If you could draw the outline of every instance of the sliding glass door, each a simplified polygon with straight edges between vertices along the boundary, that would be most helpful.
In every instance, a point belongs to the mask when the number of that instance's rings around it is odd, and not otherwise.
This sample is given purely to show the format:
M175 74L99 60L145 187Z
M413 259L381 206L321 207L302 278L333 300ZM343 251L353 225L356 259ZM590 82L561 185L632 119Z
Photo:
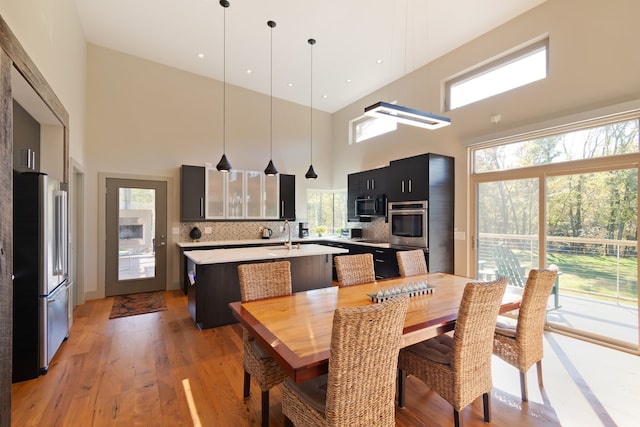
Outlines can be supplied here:
M524 286L528 272L533 268L558 268L559 274L556 284L558 292L549 296L546 326L637 351L639 342L638 289L638 176L640 128L638 119L575 130L570 132L471 150L474 171L471 175L475 215L474 250L476 277L483 280L506 275L511 286Z

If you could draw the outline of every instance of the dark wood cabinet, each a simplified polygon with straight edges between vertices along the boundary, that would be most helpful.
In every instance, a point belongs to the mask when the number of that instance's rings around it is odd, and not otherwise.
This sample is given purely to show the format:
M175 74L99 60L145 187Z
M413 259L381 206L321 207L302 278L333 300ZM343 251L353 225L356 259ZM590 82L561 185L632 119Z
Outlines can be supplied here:
M296 219L295 206L295 175L280 174L279 187L280 185L280 219L285 220L290 220L292 221Z
M237 266L248 262L233 262L221 264L215 264L197 265L187 258L187 270L196 272L194 283L188 283L187 294L188 310L193 320L200 329L204 329L231 324L237 322L229 308L229 303L241 300ZM250 262L269 262L286 260L290 262L292 286L292 293L331 286L331 264L330 255L320 255L288 258L284 259L258 260Z
M397 250L392 248L374 248L373 251L374 263L376 279L381 279L399 277L399 268L396 256Z
M20 172L35 172L40 171L40 144L41 134L40 123L29 114L19 103L14 100L13 103L13 169Z
M181 186L180 203L181 221L200 221L205 219L205 167L182 165L180 171Z
M374 260L374 266L376 279L381 279L397 277L399 276L399 269L395 253L398 251L396 249L388 248L382 248L365 245L344 242L326 241L322 241L321 244L333 247L343 248L349 250L349 255L368 253L372 253ZM335 268L335 262L332 262L333 270L333 280L337 282L337 274Z
M429 257L429 271L453 272L453 254L454 246L453 239L454 217L454 158L436 154L430 153L390 162L390 180L389 201L428 200L427 221Z
M348 176L347 213L348 221L363 221L363 218L358 217L356 214L355 202L357 198L375 198L386 194L387 167L374 169L350 174Z

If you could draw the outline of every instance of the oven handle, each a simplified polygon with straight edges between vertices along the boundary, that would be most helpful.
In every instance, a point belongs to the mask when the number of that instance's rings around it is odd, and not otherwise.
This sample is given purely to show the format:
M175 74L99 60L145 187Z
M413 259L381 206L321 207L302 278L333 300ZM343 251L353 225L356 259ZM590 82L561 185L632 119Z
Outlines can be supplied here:
M392 214L406 214L425 213L426 211L426 209L414 209L400 210L396 210L390 209L389 212L390 216Z

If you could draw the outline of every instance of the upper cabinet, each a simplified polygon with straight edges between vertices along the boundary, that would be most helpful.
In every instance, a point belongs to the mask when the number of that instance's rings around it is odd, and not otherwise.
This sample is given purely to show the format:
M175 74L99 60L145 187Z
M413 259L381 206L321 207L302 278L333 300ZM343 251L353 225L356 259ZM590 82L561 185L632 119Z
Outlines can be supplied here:
M36 171L40 171L40 148L41 132L40 123L29 114L19 103L14 100L13 105L13 169L20 172Z
M265 176L262 172L254 171L231 170L227 173L218 172L214 167L191 166L181 165L181 222L193 221L235 219L295 219L295 175L287 175Z
M180 218L182 222L193 221L205 220L205 167L182 165L180 170L181 186L180 202L181 210Z
M454 165L453 158L432 153L428 153L390 162L387 186L388 201L430 200L430 192L435 191L453 192L453 173Z
M348 175L347 214L349 221L359 221L364 220L356 213L356 199L374 199L379 198L384 201L387 190L386 184L388 167L374 169L355 173Z
M279 177L280 182L279 186L280 192L280 219L285 220L295 220L296 216L295 209L295 175L280 174Z

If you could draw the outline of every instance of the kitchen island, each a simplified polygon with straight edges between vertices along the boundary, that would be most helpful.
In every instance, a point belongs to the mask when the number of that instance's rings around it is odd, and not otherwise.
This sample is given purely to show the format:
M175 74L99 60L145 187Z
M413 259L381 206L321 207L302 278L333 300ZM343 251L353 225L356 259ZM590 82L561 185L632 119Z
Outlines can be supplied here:
M229 303L240 300L240 290L237 269L239 264L288 260L291 264L292 291L297 292L331 286L332 280L332 256L349 253L346 249L314 244L295 244L290 248L283 245L224 249L192 250L184 253L187 260L187 274L189 278L188 293L188 309L198 328L205 329L238 322L231 313Z

